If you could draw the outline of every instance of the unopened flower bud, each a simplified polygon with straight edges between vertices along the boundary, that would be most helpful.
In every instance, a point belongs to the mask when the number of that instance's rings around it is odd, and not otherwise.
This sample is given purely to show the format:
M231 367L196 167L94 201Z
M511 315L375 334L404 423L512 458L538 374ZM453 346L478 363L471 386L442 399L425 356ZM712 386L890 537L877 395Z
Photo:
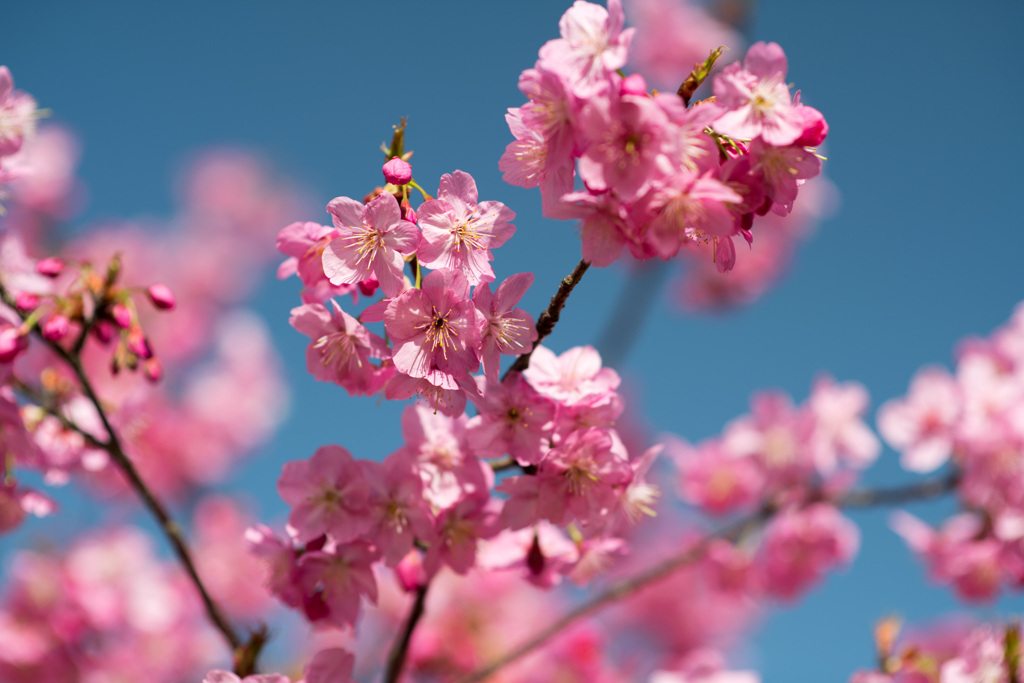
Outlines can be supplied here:
M25 312L31 311L37 307L39 303L39 297L34 294L26 292L22 292L17 295L15 302L16 306L20 311Z
M620 95L630 95L647 96L647 85L643 77L639 74L634 73L625 78L620 85Z
M129 329L132 324L132 318L131 313L127 306L122 303L115 303L111 309L111 315L117 325L123 329Z
M418 223L418 216L415 210L407 200L404 200L400 203L402 219L414 223Z
M403 588L408 592L412 592L416 590L427 583L428 579L427 575L422 563L422 555L416 550L412 550L399 562L395 569L398 578Z
M151 357L144 362L143 367L144 374L148 381L155 383L159 382L161 380L163 373L162 363L155 357Z
M113 326L107 321L101 320L96 323L92 330L94 337L103 344L106 345L112 341L114 334Z
M161 283L157 283L150 286L147 291L149 298L155 307L162 310L172 310L175 306L175 299L173 294L169 287Z
M370 280L359 281L358 286L359 290L365 297L369 297L373 295L379 287L379 282L375 279L368 279Z
M19 327L11 326L5 326L0 331L0 363L10 363L23 351L27 348L28 342L25 334Z
M797 112L801 114L803 121L803 131L801 136L792 144L807 147L816 147L822 144L827 136L829 131L828 123L820 112L812 107L802 105L797 108Z
M63 315L57 314L51 316L41 324L41 334L47 341L56 342L62 339L68 334L70 327L68 318Z
M412 178L412 172L410 164L398 157L394 157L385 163L382 170L385 178L387 182L399 186L409 183Z
M126 343L129 351L140 358L144 359L148 359L152 357L152 352L141 328L137 327L133 327L128 332Z
M62 273L64 265L62 261L54 257L50 257L41 260L36 263L36 271L40 274L48 277L55 278L59 276Z

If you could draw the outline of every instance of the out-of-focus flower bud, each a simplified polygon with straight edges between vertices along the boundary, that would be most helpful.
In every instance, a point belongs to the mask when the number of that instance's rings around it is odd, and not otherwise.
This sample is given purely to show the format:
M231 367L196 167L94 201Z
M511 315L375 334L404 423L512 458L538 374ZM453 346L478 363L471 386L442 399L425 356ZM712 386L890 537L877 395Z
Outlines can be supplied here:
M51 316L41 324L41 330L42 336L49 341L56 342L62 339L68 334L70 327L68 318L63 315L56 314Z
M147 291L149 298L155 307L162 310L172 310L175 306L175 298L170 288L163 284L159 283L150 286Z
M54 257L50 257L38 261L36 265L36 270L38 273L48 277L55 278L59 276L63 271L64 265L62 261Z

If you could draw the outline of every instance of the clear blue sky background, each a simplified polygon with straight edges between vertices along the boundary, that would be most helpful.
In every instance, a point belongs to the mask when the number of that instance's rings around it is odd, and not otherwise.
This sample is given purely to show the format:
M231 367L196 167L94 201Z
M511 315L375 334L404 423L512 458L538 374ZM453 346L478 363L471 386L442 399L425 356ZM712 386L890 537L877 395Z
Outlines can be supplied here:
M731 418L745 411L752 390L778 386L802 401L814 376L821 371L866 384L876 405L901 392L922 363L948 363L955 342L966 334L985 334L1005 320L1024 293L1024 233L1020 216L1023 90L1020 44L1024 5L1011 0L810 2L766 0L757 6L751 37L781 43L790 58L790 78L831 123L826 172L841 191L841 208L801 250L793 271L768 297L751 309L729 316L682 316L662 296L622 370L642 393L642 412L653 426L696 440L713 435ZM496 161L511 138L502 114L522 101L515 82L543 42L557 35L557 21L568 4L549 0L506 2L281 3L269 2L72 3L38 0L6 6L0 32L0 63L9 65L17 81L85 143L81 174L91 193L86 222L111 217L167 216L173 208L172 178L189 154L210 145L237 145L265 153L279 171L307 185L317 200L300 219L327 221L321 206L340 193L358 197L379 181L380 143L400 116L408 116L417 178L430 183L458 167L475 175L483 198L502 200L518 213L518 235L497 253L498 277L528 269L538 276L525 305L536 312L579 257L573 227L540 219L537 193L503 185ZM865 539L855 566L797 605L773 612L741 655L769 683L844 681L849 672L872 661L871 628L876 619L897 611L914 623L955 609L947 591L923 585L923 569L887 528L885 511L856 515ZM381 457L398 445L397 406L350 400L339 389L314 383L303 371L304 339L287 326L287 311L295 304L296 283L277 283L269 272L258 302L288 363L295 402L290 420L236 486L254 496L267 520L284 514L274 488L281 461L308 456L320 443L339 442L361 457ZM623 282L623 273L615 268L588 274L550 343L556 351L595 340ZM868 478L875 482L904 480L888 450ZM1024 603L1014 595L981 612L987 616L1022 612Z

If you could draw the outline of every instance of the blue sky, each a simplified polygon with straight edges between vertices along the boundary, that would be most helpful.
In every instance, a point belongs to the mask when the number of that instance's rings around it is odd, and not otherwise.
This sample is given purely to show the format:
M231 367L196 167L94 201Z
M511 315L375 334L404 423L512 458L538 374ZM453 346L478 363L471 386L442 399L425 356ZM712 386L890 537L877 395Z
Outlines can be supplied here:
M831 123L826 172L842 196L838 210L802 247L789 277L754 307L729 315L684 315L657 292L654 309L620 371L629 378L650 425L696 440L713 435L731 418L745 411L752 390L777 386L801 401L819 372L865 383L876 406L903 391L920 365L949 362L954 343L967 334L988 334L1024 296L1024 233L1018 207L1022 151L1019 27L1024 24L1024 5L1009 0L827 3L763 0L750 27L753 40L775 40L787 50L791 79ZM517 212L518 235L496 255L499 276L530 269L538 276L524 306L537 312L578 258L578 240L571 225L541 219L537 193L504 185L496 161L511 138L502 114L522 101L515 82L543 42L557 35L557 20L568 4L543 0L508 3L395 1L384 5L352 2L291 4L273 2L77 3L39 0L8 7L0 31L0 63L9 65L18 83L81 137L85 151L81 171L91 198L83 222L113 217L166 216L173 210L172 179L188 155L210 145L235 145L260 152L281 172L304 184L316 200L299 220L327 220L322 206L336 195L359 196L379 180L380 144L400 116L409 116L408 142L421 183L458 168L475 175L482 198L502 200ZM871 625L894 610L917 622L956 607L945 590L924 585L922 568L886 528L886 512L857 514L865 541L855 565L806 599L771 615L741 656L771 683L836 682L871 660ZM383 456L397 446L396 407L352 400L304 375L302 351L306 342L286 325L297 288L268 274L257 303L288 363L295 403L289 421L236 487L248 491L269 519L284 512L273 488L281 461L306 456L322 443L340 442L361 457ZM621 269L588 272L550 343L557 350L595 341L625 279ZM868 477L875 482L903 479L889 450ZM982 611L987 615L1020 613L1024 605L1016 595Z

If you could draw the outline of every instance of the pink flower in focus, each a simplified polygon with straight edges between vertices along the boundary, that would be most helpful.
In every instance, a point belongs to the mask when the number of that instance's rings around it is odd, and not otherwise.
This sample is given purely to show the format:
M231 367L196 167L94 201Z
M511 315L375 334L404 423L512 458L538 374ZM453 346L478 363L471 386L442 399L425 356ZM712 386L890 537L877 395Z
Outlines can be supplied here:
M737 61L729 65L714 79L713 86L716 102L727 110L713 124L714 129L721 134L743 140L752 140L760 136L768 145L779 147L793 144L804 132L803 117L793 105L785 79L788 66L784 52L778 44L759 42L749 48L742 66Z
M306 351L307 370L319 381L333 382L343 386L350 395L371 395L377 392L390 376L389 368L381 368L371 363L370 358L390 359L390 350L383 339L368 330L354 318L344 311L332 299L330 312L323 304L308 304L292 309L289 324L312 340Z
M402 220L399 204L393 195L385 192L375 197L366 206L348 197L337 197L329 203L327 209L332 215L339 236L329 242L322 255L323 271L333 285L353 284L372 279L377 280L386 296L396 297L404 288L404 256L415 253L421 238L415 224Z
M479 367L478 351L485 319L469 299L469 283L459 271L437 270L424 277L422 289L407 290L391 302L384 314L385 328L393 344L393 361L398 371L415 378L424 378L434 385L446 389L456 389L460 380Z
M480 457L493 458L508 454L522 464L536 464L542 459L547 450L552 431L556 407L553 401L537 393L519 373L514 373L503 383L488 384L484 379L477 379L482 395L474 401L479 411L478 415L470 419L467 425L467 439L470 446L475 449Z
M494 280L494 273L489 263L493 258L490 250L504 244L516 231L511 222L516 215L502 203L495 201L478 202L478 194L475 182L468 173L457 170L452 175L446 174L441 178L437 198L421 205L418 212L422 238L417 254L420 263L431 269L446 269L461 273L471 286Z
M533 273L520 273L506 278L493 294L487 282L477 286L473 294L473 302L486 321L482 336L480 355L486 377L489 382L497 382L500 372L500 354L519 355L529 350L538 337L533 317L522 309L514 308L534 281Z

